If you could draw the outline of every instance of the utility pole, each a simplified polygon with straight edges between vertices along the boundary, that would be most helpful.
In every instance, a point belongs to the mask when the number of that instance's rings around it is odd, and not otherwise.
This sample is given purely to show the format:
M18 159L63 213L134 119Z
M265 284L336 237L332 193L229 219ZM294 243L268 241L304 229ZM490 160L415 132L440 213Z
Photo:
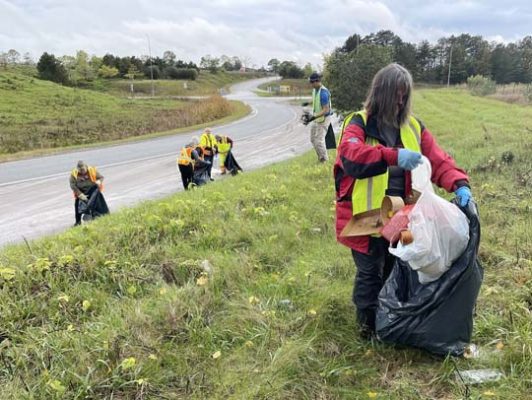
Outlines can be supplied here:
M452 54L453 46L451 42L450 52L449 61L448 77L447 82L447 87L451 86L450 85L450 78L451 70L452 58Z
M153 74L153 66L151 52L151 47L149 35L146 35L148 40L149 55L150 61L150 66L151 84L151 94L153 98L155 95L154 87Z

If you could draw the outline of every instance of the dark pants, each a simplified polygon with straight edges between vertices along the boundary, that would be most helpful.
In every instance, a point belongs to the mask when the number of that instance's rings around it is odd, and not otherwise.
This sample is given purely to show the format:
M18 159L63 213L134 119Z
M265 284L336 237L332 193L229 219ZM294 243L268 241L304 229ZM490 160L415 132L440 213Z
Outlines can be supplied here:
M74 205L75 209L75 225L80 225L81 223L81 219L82 215L78 212L79 204L79 197L78 199L76 196Z
M186 165L184 165L178 164L179 170L180 171L183 184L185 190L189 190L188 189L189 184L192 182L193 176L193 168L192 164Z
M352 250L353 257L357 270L354 284L353 301L357 309L357 320L363 331L370 332L375 332L375 316L378 303L378 295L393 267L395 257L388 252L389 242L382 238L371 237L369 244L369 255Z
M204 158L205 161L210 163L210 165L208 167L208 174L209 178L212 178L212 169L214 157L214 155L205 155Z

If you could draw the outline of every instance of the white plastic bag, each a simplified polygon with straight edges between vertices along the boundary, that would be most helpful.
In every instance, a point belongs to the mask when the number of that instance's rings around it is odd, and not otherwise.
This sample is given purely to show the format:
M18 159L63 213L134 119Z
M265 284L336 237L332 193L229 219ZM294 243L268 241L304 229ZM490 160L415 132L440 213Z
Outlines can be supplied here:
M469 240L469 223L464 213L455 205L441 198L434 193L430 179L430 162L423 156L422 173L413 175L413 181L422 176L425 182L416 182L417 187L423 190L419 199L409 215L409 221L408 228L411 232L414 239L411 244L403 245L399 242L396 248L390 247L389 252L409 264L412 269L417 270L420 283L428 283L438 279L464 251Z

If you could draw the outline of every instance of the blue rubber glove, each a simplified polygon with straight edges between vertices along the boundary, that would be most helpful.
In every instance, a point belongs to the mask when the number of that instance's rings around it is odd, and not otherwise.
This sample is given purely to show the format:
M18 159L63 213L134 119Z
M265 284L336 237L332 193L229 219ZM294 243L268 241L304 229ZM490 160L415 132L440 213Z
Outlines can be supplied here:
M466 207L472 197L472 195L471 191L468 186L464 186L460 187L454 192L458 199L461 207Z
M399 149L398 156L398 166L406 170L412 170L419 165L422 161L422 155L419 153L411 151L407 149Z

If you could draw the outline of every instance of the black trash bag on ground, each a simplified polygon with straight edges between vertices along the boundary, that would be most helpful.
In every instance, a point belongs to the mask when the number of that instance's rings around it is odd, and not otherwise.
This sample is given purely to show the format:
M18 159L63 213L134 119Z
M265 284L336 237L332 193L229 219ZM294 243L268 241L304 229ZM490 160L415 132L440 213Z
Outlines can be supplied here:
M79 201L78 208L78 213L90 217L84 219L93 219L106 214L109 214L109 209L102 193L97 186L92 187L87 194L88 200L86 201Z
M201 186L206 184L210 181L209 172L209 167L211 164L209 161L200 160L195 163L194 168L192 183L197 186Z
M239 171L242 171L242 169L236 160L231 150L229 150L227 154L226 158L224 162L224 166L228 172L229 172L233 175L237 175Z
M470 342L472 334L474 308L483 278L483 270L477 258L480 236L480 223L476 204L471 200L466 208L460 207L469 220L470 238L466 250L439 279L427 284L419 284L417 272L411 269L406 262L397 259L390 275L380 293L376 319L377 336L384 342L406 345L424 349L435 354L461 356L465 348Z
M326 149L336 149L337 147L336 142L336 138L334 132L334 130L332 124L329 124L327 132L325 138Z

